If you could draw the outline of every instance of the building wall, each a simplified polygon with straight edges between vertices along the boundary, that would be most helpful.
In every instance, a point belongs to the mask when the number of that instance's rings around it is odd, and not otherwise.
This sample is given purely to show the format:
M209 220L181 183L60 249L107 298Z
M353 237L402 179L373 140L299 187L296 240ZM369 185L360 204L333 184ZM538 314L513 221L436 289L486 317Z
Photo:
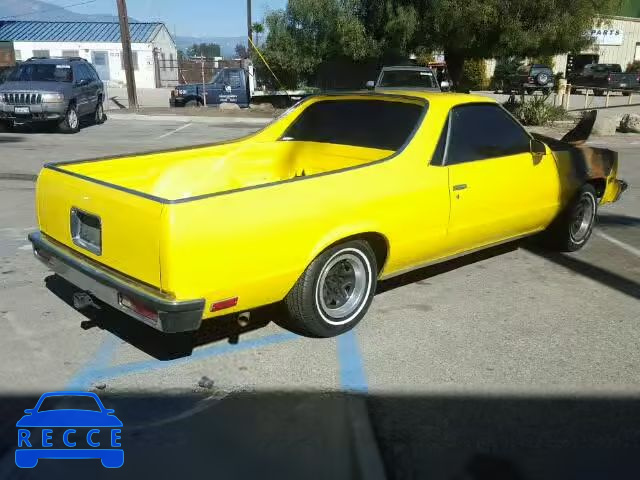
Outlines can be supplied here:
M34 51L48 50L51 57L63 56L65 52L77 52L78 56L85 59L94 64L104 82L111 86L126 86L126 80L125 73L122 67L122 47L120 43L89 42L14 42L14 48L18 60L25 60L34 55ZM177 53L171 37L167 33L168 40L163 37L159 43L132 43L132 50L137 58L137 67L135 74L137 88L155 88L157 72L154 57L154 47L159 51L171 53L176 57ZM177 67L174 71L162 72L163 86L169 86L177 83ZM108 57L108 70L94 63L95 57L95 52L106 52ZM170 82L175 79L174 83Z
M165 27L158 34L154 40L154 45L156 49L157 68L161 85L164 87L178 85L178 66L177 49L173 39Z

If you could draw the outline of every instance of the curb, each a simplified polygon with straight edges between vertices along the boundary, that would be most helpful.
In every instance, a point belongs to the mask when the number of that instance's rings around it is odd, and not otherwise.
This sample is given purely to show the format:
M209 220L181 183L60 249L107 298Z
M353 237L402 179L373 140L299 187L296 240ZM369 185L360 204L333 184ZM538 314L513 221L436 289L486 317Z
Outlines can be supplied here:
M139 121L191 123L200 123L218 125L228 125L230 124L263 126L273 121L273 118L237 117L214 117L178 115L156 115L134 114L112 113L107 112L109 120L134 121Z

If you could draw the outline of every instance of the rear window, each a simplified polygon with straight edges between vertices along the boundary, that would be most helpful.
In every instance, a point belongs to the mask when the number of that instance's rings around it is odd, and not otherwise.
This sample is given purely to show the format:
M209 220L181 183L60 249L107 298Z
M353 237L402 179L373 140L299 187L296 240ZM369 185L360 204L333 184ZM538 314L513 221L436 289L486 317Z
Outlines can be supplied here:
M388 71L383 71L379 84L380 87L396 87L429 88L437 88L437 82L432 72L426 71L398 70L390 70Z
M390 101L368 100L332 100L320 101L309 106L288 129L281 138L286 141L302 141L339 144L396 151L400 149L409 138L417 124L424 107L418 104Z
M533 67L532 66L530 76L535 76L540 73L545 73L551 75L552 75L551 69L546 67Z

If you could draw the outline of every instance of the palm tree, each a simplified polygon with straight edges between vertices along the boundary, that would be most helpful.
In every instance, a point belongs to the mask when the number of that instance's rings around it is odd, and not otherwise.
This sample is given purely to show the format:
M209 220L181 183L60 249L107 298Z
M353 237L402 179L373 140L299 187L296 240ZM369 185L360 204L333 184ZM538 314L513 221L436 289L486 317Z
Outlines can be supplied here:
M259 22L256 22L252 24L252 30L255 35L255 39L256 45L260 45L260 35L264 32L264 28L263 24Z

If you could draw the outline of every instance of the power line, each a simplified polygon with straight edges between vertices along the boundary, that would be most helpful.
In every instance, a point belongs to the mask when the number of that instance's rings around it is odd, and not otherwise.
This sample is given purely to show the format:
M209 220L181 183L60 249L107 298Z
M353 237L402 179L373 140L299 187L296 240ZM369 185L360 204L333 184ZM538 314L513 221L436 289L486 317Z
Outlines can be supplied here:
M60 9L64 9L72 7L84 5L96 2L98 0L88 0L86 1L68 5L62 6L58 6L47 10L37 11L33 11L29 13L20 14L16 15L12 15L0 17L0 20L17 18L22 17L38 14L44 13Z

